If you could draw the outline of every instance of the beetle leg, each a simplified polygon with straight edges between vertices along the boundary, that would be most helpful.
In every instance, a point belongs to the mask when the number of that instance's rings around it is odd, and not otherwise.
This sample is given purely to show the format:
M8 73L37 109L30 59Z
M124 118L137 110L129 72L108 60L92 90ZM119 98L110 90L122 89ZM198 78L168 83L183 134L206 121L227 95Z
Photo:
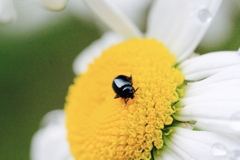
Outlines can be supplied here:
M125 104L127 104L127 103L129 99L130 98L125 98L127 99L124 99Z
M121 96L117 95L113 98L115 99L120 97Z
M129 80L132 84L132 75L130 75Z

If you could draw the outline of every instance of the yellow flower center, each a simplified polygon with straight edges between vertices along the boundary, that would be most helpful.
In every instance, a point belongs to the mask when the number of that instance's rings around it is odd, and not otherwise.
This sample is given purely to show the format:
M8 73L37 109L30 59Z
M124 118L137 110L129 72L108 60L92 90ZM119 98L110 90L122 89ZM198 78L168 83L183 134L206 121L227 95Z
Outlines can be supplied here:
M175 68L176 63L175 56L170 54L163 44L153 39L132 39L111 47L102 53L101 57L96 59L89 67L87 72L81 75L75 79L74 84L70 87L65 109L66 111L66 119L68 134L68 138L73 156L78 160L100 159L101 160L116 160L149 159L152 157L151 151L161 149L163 145L163 128L172 124L173 120L171 114L175 112L174 106L179 99L181 91L181 86L184 81L184 77L179 70ZM113 99L117 95L112 88L112 80L119 75L124 75L128 76L132 75L133 87L139 89L134 94L134 98L129 100L126 105L123 98Z

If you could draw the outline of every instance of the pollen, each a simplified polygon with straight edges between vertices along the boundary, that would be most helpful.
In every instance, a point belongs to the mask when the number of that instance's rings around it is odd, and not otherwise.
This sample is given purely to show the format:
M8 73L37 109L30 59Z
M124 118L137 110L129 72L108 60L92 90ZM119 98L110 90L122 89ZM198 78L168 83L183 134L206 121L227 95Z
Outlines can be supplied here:
M111 47L103 52L99 58L95 59L93 63L89 65L88 71L80 75L74 80L74 84L70 87L65 106L66 114L66 125L68 133L67 137L70 145L71 151L76 160L87 160L91 159L110 160L118 160L151 159L153 150L160 152L164 144L163 136L165 128L171 125L175 119L171 116L175 111L176 105L181 96L184 77L180 71L176 67L175 56L166 49L163 44L153 39L131 39ZM128 100L127 105L123 98L114 99L116 94L112 88L112 80L119 75L132 76L133 87L138 89L133 98Z

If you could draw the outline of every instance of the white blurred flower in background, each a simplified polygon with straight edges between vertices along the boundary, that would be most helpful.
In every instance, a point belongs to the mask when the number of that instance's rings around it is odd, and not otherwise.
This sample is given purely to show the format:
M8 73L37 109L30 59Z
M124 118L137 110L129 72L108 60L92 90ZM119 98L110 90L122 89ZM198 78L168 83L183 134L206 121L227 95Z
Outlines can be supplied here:
M13 22L16 18L16 13L14 5L12 1L10 0L1 0L0 3L0 24L7 24Z
M42 28L53 24L59 21L63 21L66 16L71 15L75 16L81 20L93 22L97 21L98 24L105 32L106 28L100 21L98 21L89 9L85 5L82 0L0 0L0 22L2 25L5 24L5 26L0 26L0 29L4 29L10 34L14 31L15 35L19 32L28 33ZM113 2L121 8L130 18L134 22L143 29L144 20L146 20L141 17L146 17L147 10L152 1L153 0L133 0L129 3L128 0L113 0Z
M53 2L55 1L48 2L45 0L42 1L38 0L0 0L0 23L4 26L0 26L0 28L4 31L9 34L17 34L22 32L25 33L30 33L39 29L50 24L52 24L53 20L59 20L60 18L64 13L59 12L58 14L55 13L46 9L47 8L55 11L64 9L66 5L67 0L59 1L61 0Z
M50 10L57 11L63 10L66 6L68 1L69 0L37 0L38 4L39 3L43 6Z

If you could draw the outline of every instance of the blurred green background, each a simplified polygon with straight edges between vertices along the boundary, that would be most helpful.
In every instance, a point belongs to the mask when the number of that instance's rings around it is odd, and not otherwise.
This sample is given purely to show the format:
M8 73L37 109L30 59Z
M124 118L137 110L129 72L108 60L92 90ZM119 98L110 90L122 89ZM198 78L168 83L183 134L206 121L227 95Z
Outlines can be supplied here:
M90 44L94 40L100 37L100 31L92 24L86 21L82 21L70 15L66 19L53 24L38 30L31 34L6 34L4 29L0 29L0 110L0 160L24 160L29 159L29 151L31 139L33 135L38 129L41 118L49 111L55 109L62 109L64 105L67 92L69 85L72 84L74 76L72 69L72 65L73 61L80 51ZM230 39L222 45L217 47L205 46L198 47L197 51L202 54L209 51L226 50L237 50L240 44L239 36L240 34L240 16L235 17L234 29L231 33ZM1 26L3 28L8 26Z

